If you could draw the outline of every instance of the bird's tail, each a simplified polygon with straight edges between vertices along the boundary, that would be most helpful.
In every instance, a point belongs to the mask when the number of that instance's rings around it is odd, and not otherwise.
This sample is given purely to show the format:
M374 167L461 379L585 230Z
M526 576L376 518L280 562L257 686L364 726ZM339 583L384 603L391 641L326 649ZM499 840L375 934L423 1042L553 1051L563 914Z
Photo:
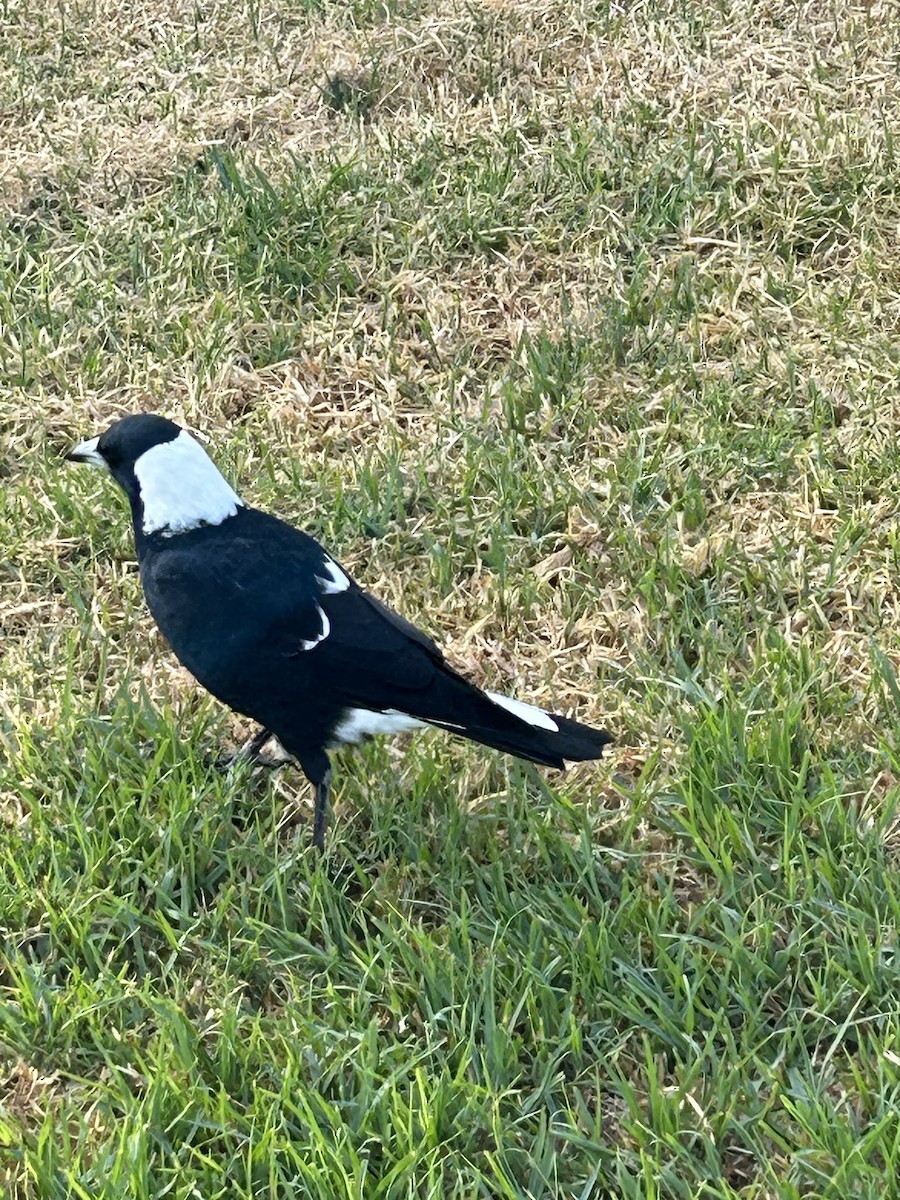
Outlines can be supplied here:
M427 723L491 747L542 765L562 769L567 761L583 761L601 758L604 747L614 740L607 732L509 697L478 689L457 675L448 677L452 683L444 697L451 702L439 716L420 714Z

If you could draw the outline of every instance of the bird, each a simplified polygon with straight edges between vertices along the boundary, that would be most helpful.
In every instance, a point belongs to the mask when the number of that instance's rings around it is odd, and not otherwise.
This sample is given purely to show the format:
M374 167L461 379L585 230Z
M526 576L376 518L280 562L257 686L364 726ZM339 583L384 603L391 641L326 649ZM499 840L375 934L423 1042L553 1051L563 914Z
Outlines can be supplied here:
M246 503L225 479L198 440L189 431L160 414L140 413L119 418L99 435L78 443L64 457L107 470L124 492L130 506L141 583L148 608L172 652L203 687L230 708L262 726L249 747L256 754L272 735L300 766L314 789L313 845L324 850L333 750L377 736L430 726L550 768L564 769L565 762L599 759L612 740L609 733L517 699L479 688L451 666L434 640L363 588L313 537L277 517Z

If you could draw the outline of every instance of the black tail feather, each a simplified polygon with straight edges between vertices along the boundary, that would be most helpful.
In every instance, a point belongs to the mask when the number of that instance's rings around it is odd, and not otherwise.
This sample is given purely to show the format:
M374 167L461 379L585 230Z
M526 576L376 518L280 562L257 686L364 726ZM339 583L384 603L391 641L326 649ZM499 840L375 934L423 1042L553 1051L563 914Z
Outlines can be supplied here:
M452 684L444 698L448 701L440 714L416 714L429 723L487 746L548 767L563 769L566 761L586 761L601 758L604 748L614 740L605 730L597 729L566 717L503 697L492 698L458 676L448 676Z

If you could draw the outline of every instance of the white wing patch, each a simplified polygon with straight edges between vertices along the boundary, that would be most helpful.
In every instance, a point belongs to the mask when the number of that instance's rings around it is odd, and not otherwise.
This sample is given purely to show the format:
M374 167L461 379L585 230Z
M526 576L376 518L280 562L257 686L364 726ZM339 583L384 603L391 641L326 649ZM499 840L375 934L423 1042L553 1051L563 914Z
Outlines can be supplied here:
M202 525L217 525L236 514L243 502L220 473L198 442L183 429L175 439L155 445L139 456L134 465L142 506L142 527L145 535L160 531L169 536L188 531Z
M555 721L544 710L513 698L503 696L487 690L485 694L492 702L508 711L531 726L558 733L559 728Z
M324 562L324 568L328 578L317 575L316 579L320 586L323 594L333 594L345 591L350 587L350 579L335 562L326 556Z
M316 607L322 622L322 627L321 631L317 637L313 639L301 639L299 644L301 651L311 651L329 636L331 629L331 624L327 615L321 607L317 603Z
M426 722L432 726L453 731L465 731L465 726L460 724L444 720L440 720L433 718Z
M380 712L362 709L348 709L334 729L331 736L334 744L354 744L369 736L395 734L423 727L423 722L393 709L384 710Z

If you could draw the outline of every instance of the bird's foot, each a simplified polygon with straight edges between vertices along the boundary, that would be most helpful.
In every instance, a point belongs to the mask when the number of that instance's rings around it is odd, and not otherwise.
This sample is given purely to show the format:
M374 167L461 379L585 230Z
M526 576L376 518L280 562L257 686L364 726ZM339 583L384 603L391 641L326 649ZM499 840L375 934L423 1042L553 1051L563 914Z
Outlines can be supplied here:
M249 762L251 766L258 766L273 770L283 766L289 761L288 756L284 755L266 755L262 753L263 747L275 736L267 729L263 728L230 756L225 756L217 760L216 766L223 771L229 771L242 762Z

